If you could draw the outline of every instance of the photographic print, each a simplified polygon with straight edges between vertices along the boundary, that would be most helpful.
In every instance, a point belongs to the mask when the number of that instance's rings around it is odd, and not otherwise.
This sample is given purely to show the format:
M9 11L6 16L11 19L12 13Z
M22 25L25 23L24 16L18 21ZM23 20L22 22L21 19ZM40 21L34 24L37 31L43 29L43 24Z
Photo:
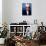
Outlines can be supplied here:
M22 6L22 15L24 16L28 16L32 15L32 3L23 3Z

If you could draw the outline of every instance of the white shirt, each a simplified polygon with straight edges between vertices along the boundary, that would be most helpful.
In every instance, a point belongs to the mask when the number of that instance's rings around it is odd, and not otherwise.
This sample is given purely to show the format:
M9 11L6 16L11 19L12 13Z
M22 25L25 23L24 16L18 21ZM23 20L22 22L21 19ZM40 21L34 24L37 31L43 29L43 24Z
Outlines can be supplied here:
M26 11L28 16L29 12L29 11Z

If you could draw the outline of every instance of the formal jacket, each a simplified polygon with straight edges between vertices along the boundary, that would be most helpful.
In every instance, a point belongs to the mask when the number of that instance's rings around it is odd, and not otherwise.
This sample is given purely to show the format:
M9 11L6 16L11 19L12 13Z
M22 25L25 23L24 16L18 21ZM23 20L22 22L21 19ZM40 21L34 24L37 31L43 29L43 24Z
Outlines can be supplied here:
M26 9L25 11L24 9L22 12L22 15L27 15ZM28 15L31 15L31 10L29 10L29 14Z

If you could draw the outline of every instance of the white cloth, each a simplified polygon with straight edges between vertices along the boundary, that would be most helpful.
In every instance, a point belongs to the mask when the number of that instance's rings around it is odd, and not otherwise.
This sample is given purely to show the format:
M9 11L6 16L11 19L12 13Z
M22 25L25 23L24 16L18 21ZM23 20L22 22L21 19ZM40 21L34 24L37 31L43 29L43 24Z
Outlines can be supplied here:
M26 30L26 35L29 36L30 36L30 35L32 32L31 26L30 28L29 26Z
M37 25L32 25L31 27L27 27L26 31L26 35L29 36L30 36L31 33L33 38L34 33L37 31Z

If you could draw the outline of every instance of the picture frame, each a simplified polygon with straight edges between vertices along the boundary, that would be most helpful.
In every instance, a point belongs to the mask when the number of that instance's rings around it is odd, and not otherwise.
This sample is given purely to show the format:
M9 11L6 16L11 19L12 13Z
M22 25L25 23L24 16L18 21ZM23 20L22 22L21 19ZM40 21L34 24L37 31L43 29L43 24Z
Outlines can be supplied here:
M31 16L32 14L32 3L22 3L22 16Z

